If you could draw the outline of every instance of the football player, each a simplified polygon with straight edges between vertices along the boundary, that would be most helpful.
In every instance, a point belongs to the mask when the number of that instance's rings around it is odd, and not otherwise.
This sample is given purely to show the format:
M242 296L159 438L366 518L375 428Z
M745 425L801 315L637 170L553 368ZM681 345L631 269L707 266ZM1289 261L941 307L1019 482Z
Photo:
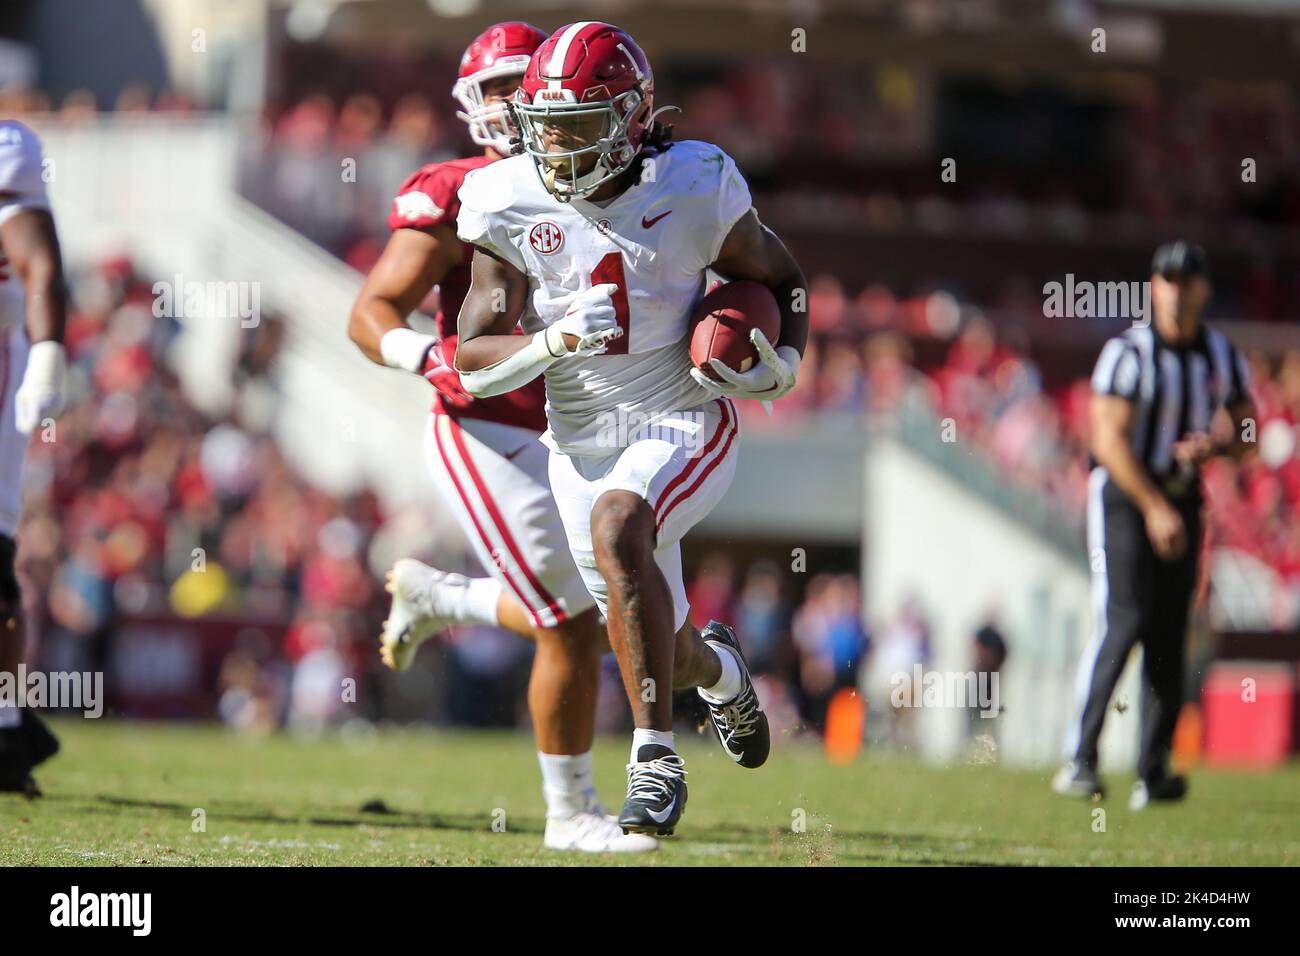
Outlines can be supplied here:
M492 164L510 151L505 101L516 91L530 56L547 34L521 21L488 27L465 51L453 92L481 156L423 166L401 186L388 220L393 233L361 292L350 317L349 336L372 361L426 377L438 390L425 438L428 467L441 498L450 507L490 577L472 578L442 572L410 559L399 560L388 575L392 604L381 638L381 657L394 670L406 670L421 642L453 622L502 626L537 642L527 699L538 743L547 813L544 841L549 848L595 852L643 852L657 847L652 837L625 834L600 808L593 785L591 755L604 628L571 558L549 486L546 448L537 440L545 427L544 392L540 381L484 399L465 393L451 364L457 348L456 317L469 283L470 248L456 236L457 192L467 172ZM413 331L405 321L437 284L440 294L436 336Z
M62 341L66 317L66 298L60 249L46 194L42 150L37 136L20 122L0 121L0 673L15 675L24 653L20 592L15 572L16 532L20 515L22 470L29 435L37 426L46 427L63 408L66 356ZM0 699L0 791L40 794L30 771L58 751L58 741L30 707L18 707L16 702Z
M698 687L724 749L741 766L758 767L769 755L769 731L733 630L711 621L700 635L690 627L678 542L723 496L736 470L738 417L731 398L777 399L792 389L807 336L805 277L782 243L757 217L743 176L722 149L699 141L672 143L654 105L654 79L647 57L627 33L605 22L578 22L559 29L535 52L511 108L521 135L519 154L471 173L460 190L459 235L477 247L471 266L472 282L461 309L455 365L467 392L484 399L518 389L545 375L551 484L575 560L607 623L635 721L625 803L618 821L629 832L671 833L686 803L685 767L672 734L672 689ZM691 365L688 319L703 294L708 269L728 279L750 279L770 287L781 309L782 329L776 344L756 332L750 336L761 361L742 374L714 361L716 381Z

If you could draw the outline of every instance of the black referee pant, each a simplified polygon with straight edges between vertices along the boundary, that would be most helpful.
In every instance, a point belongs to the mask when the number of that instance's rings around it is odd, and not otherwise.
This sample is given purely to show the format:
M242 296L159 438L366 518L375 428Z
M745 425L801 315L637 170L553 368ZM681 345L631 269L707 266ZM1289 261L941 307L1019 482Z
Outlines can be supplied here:
M1167 496L1184 521L1188 545L1183 556L1169 563L1157 557L1147 536L1143 515L1098 467L1093 472L1089 487L1088 540L1092 579L1095 631L1079 665L1076 687L1078 718L1074 759L1094 769L1097 765L1099 740L1110 699L1133 647L1140 642L1144 648L1138 775L1147 782L1164 776L1183 696L1186 637L1191 602L1196 583L1201 534L1201 497L1199 480L1193 479L1186 493Z

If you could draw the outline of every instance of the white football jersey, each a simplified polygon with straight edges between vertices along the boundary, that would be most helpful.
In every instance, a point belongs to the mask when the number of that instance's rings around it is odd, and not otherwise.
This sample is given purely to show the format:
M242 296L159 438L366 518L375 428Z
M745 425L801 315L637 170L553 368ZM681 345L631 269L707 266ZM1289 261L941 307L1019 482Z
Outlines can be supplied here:
M23 124L12 120L0 121L0 225L23 209L34 208L49 209L43 173L43 160L40 142L34 133ZM24 311L24 293L0 246L0 330L22 324Z
M734 161L715 145L685 140L645 159L641 181L608 203L597 205L581 198L562 204L542 187L530 156L514 156L469 173L461 187L458 232L463 240L488 249L529 276L530 293L521 325L530 334L561 318L574 297L595 285L612 281L619 287L614 300L623 334L602 355L558 360L545 373L549 430L542 440L568 455L606 454L627 440L627 425L651 424L659 417L700 405L714 397L691 378L688 329L691 312L703 294L706 273L735 223L752 207L750 192Z

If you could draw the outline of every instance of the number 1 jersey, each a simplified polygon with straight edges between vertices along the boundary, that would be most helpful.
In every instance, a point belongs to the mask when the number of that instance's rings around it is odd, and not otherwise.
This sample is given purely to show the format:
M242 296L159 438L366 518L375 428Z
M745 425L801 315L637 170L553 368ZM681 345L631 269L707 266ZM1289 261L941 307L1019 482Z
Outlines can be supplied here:
M596 204L580 198L562 204L542 187L530 156L515 156L471 172L460 189L459 237L508 261L529 277L529 295L521 325L530 334L561 318L575 296L597 284L614 282L616 316L625 333L602 354L585 358L565 357L545 372L549 430L542 440L568 455L605 455L626 443L630 429L652 424L661 416L698 406L714 397L691 378L688 329L691 312L703 293L706 273L735 223L752 207L750 192L734 161L715 145L685 140L643 159L640 181L609 202Z

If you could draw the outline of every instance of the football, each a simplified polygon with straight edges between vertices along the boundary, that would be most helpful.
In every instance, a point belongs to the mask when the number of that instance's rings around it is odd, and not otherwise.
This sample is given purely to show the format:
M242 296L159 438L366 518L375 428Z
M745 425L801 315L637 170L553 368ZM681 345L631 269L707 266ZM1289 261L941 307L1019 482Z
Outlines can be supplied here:
M775 344L780 331L780 311L774 296L767 287L755 281L740 280L716 285L697 304L691 320L691 353L693 364L711 378L718 378L709 362L716 358L738 372L748 371L759 358L750 340L751 329L760 329L771 343Z

